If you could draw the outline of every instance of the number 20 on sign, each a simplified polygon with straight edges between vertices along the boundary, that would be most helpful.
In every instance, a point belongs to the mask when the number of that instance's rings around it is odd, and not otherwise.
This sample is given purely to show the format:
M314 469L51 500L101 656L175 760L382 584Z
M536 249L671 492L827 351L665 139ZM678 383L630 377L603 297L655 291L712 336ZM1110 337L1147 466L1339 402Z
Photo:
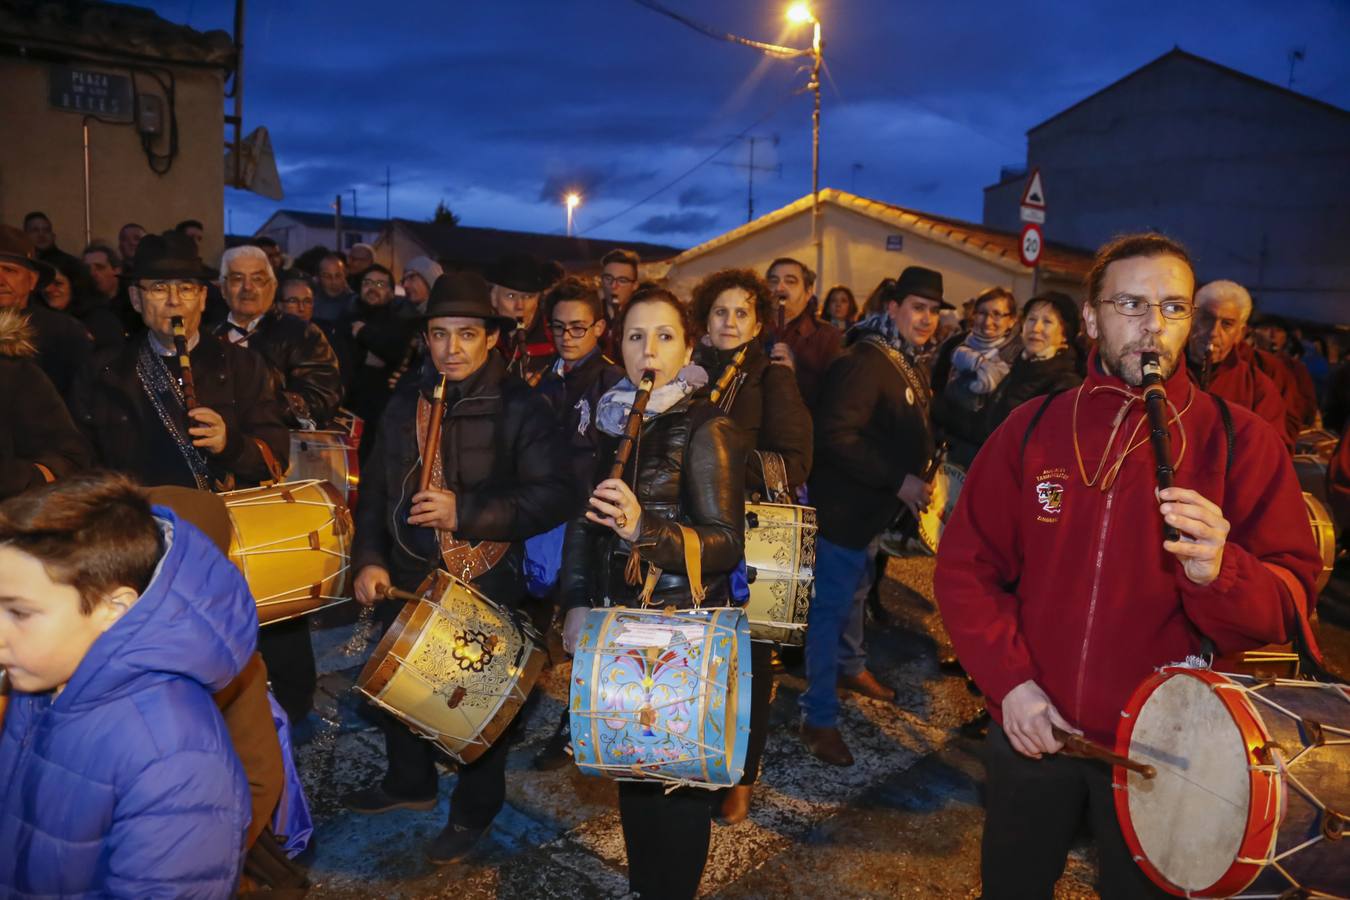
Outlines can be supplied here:
M1041 256L1043 247L1043 239L1039 226L1034 223L1026 223L1023 228L1019 245L1020 257L1022 264L1028 267L1036 266Z

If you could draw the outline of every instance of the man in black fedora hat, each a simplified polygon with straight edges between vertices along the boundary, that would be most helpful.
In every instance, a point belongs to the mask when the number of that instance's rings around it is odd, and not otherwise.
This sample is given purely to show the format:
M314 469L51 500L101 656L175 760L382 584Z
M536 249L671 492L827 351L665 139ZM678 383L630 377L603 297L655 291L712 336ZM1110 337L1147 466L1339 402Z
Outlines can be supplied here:
M254 486L285 468L290 440L265 362L252 353L232 346L201 330L208 283L215 273L202 264L192 238L175 231L146 236L139 244L129 278L129 297L147 329L145 334L122 347L97 354L77 377L71 393L71 412L106 466L133 475L147 485L175 484L209 490ZM185 371L175 347L172 319L182 318L190 364ZM189 398L189 376L196 396Z
M410 592L429 574L440 567L469 582L493 601L513 610L524 597L523 542L562 523L573 510L575 492L562 437L548 402L507 370L506 361L494 349L514 322L493 309L488 282L476 274L453 272L441 276L433 287L423 319L428 356L418 390L397 392L389 403L363 478L352 561L356 600L370 606L391 586ZM503 736L475 762L460 766L450 801L449 823L426 849L434 863L455 862L468 854L489 826L504 802L507 737ZM347 808L370 815L400 808L430 810L437 801L436 747L390 717L384 724L388 768L382 781L344 797ZM445 389L439 441L426 448L434 386L443 382ZM386 626L396 618L402 602L383 600L375 613ZM426 490L420 486L423 454L439 455Z
M0 226L0 309L14 309L27 316L32 332L38 363L61 394L67 396L72 379L93 349L93 338L85 327L71 315L52 309L44 303L33 300L32 296L56 275L52 265L40 259L36 247L24 232L11 226Z
M846 333L844 351L826 369L815 414L816 456L808 487L819 523L814 600L810 607L805 651L808 686L801 699L803 740L811 754L832 765L849 766L854 760L837 727L840 687L880 701L892 701L896 694L867 670L863 636L863 604L874 568L877 538L895 518L903 503L917 510L927 504L933 488L920 477L935 449L928 414L931 399L927 371L915 356L935 335L940 310L953 308L944 299L941 273L911 265L902 272L882 310L863 319Z
M557 262L543 261L524 253L505 255L487 271L486 276L491 285L491 303L497 314L513 321L516 328L509 341L501 341L499 348L507 358L509 370L533 386L552 365L556 357L551 335L540 311L541 296L562 278L563 270Z

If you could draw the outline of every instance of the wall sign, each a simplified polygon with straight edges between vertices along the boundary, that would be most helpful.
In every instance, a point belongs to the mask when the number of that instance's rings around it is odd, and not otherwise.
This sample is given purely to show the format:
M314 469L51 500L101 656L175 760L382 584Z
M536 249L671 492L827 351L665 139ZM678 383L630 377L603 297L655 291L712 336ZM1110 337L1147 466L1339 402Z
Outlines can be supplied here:
M132 122L134 113L134 92L131 77L54 64L49 71L49 104L58 109L97 116L106 119Z
M886 251L901 252L903 249L903 235L898 234L886 235Z

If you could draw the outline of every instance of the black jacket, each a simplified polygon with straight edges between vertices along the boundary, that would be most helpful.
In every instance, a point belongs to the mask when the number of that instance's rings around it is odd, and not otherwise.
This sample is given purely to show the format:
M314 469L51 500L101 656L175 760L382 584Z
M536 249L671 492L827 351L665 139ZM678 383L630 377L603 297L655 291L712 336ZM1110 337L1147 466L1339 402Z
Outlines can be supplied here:
M217 412L226 424L226 444L221 454L204 453L214 478L221 480L231 473L241 489L271 477L255 438L266 444L284 472L289 454L289 434L265 363L256 355L204 332L189 355L199 403ZM148 333L127 343L122 349L98 354L81 372L72 388L69 409L104 466L131 474L147 485L174 484L195 487L185 463L164 468L154 448L166 446L167 433L141 385L136 366L142 342L151 339Z
M267 363L289 423L296 424L299 419L310 419L323 428L337 411L342 399L342 382L336 355L320 327L274 308L261 317L248 339L246 348L260 354ZM233 327L228 321L216 325L212 332L227 341Z
M345 378L348 388L347 406L366 421L367 437L377 428L380 418L392 392L389 382L402 366L411 363L412 342L416 331L416 322L397 315L392 302L376 308L358 300L351 311L340 318L335 326L338 342L344 346L338 354L352 361L350 376ZM362 326L354 336L351 331L358 322Z
M792 370L770 362L761 344L757 340L751 344L741 370L744 377L737 388L728 414L747 436L747 449L779 453L784 460L789 484L794 487L805 484L813 462L813 423ZM715 384L737 351L721 351L709 346L700 346L695 352L694 361L708 372L710 384ZM753 453L748 453L744 485L749 492L764 494L763 468Z
M856 549L863 548L894 519L902 504L897 495L906 475L921 475L935 449L928 421L927 388L915 391L883 350L868 340L857 340L857 331L850 332L851 345L831 365L824 377L815 420L815 461L809 484L810 501L817 508L820 535L833 543ZM922 367L910 365L922 380Z
M1040 360L1028 359L1019 355L1008 374L1000 384L984 408L978 431L971 432L970 439L982 444L1014 409L1032 398L1063 391L1078 386L1083 381L1076 349L1067 346L1050 359Z
M597 348L592 354L565 374L558 374L552 367L545 373L537 388L553 409L566 438L578 503L582 502L594 486L593 480L603 436L596 426L596 413L600 398L624 376L624 372Z
M546 401L505 370L505 363L497 353L489 353L487 362L474 375L449 390L442 433L442 455L446 488L456 494L459 526L454 534L463 540L512 542L513 546L503 559L476 583L494 602L515 604L523 593L523 540L560 525L573 510L574 494L569 467L559 463L565 456L561 435ZM406 521L420 474L416 421L418 390L400 390L389 402L362 479L352 560L353 572L371 564L387 568L396 584L414 584L441 563L432 528L408 525ZM430 380L418 389L430 394Z
M31 342L31 330L23 316L14 311L0 313L0 500L48 482L38 466L43 466L57 478L71 474L93 464L92 451L72 420L62 399L51 382L34 360L35 350Z
M34 335L33 341L38 353L37 361L62 396L67 396L75 376L88 360L94 346L93 337L81 322L71 315L48 307L34 298L30 298L25 313L29 318Z
M100 351L121 347L126 342L127 332L122 320L113 308L112 301L108 299L83 296L74 299L67 312L82 323L93 339L93 350Z
M732 420L705 400L689 398L644 423L636 447L623 474L643 508L637 544L642 559L663 569L652 600L658 605L692 606L680 522L698 533L701 545L702 579L707 592L704 606L725 606L731 603L729 576L744 554L744 437ZM606 527L596 526L581 516L568 523L564 541L560 587L564 609L600 605L606 598L618 605L634 605L640 588L627 584L624 574L631 546ZM601 463L612 458L618 439L607 435Z

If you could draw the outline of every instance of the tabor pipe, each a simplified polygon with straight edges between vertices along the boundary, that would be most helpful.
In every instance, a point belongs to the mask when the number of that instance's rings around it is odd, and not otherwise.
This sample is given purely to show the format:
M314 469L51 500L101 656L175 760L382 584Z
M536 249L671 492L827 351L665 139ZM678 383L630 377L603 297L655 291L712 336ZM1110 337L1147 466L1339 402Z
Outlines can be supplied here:
M173 333L173 339L179 362L185 403L188 411L199 406L189 354L183 317L174 315L170 320Z
M1150 428L1150 437L1156 464L1156 476L1159 490L1171 487L1173 483L1174 470L1171 456L1167 401L1158 354L1154 352L1142 352L1140 358L1145 406ZM1164 524L1164 536L1167 541L1178 541L1181 537L1179 531L1174 527Z
M443 373L434 389L422 453L422 464L419 481L419 492L426 492L431 485L437 453L441 439L442 423L445 407L445 394L447 387L447 378Z
M645 370L639 382L630 414L626 422L608 477L613 479L622 478L624 469L631 455L637 439L654 384L655 374L654 370Z

